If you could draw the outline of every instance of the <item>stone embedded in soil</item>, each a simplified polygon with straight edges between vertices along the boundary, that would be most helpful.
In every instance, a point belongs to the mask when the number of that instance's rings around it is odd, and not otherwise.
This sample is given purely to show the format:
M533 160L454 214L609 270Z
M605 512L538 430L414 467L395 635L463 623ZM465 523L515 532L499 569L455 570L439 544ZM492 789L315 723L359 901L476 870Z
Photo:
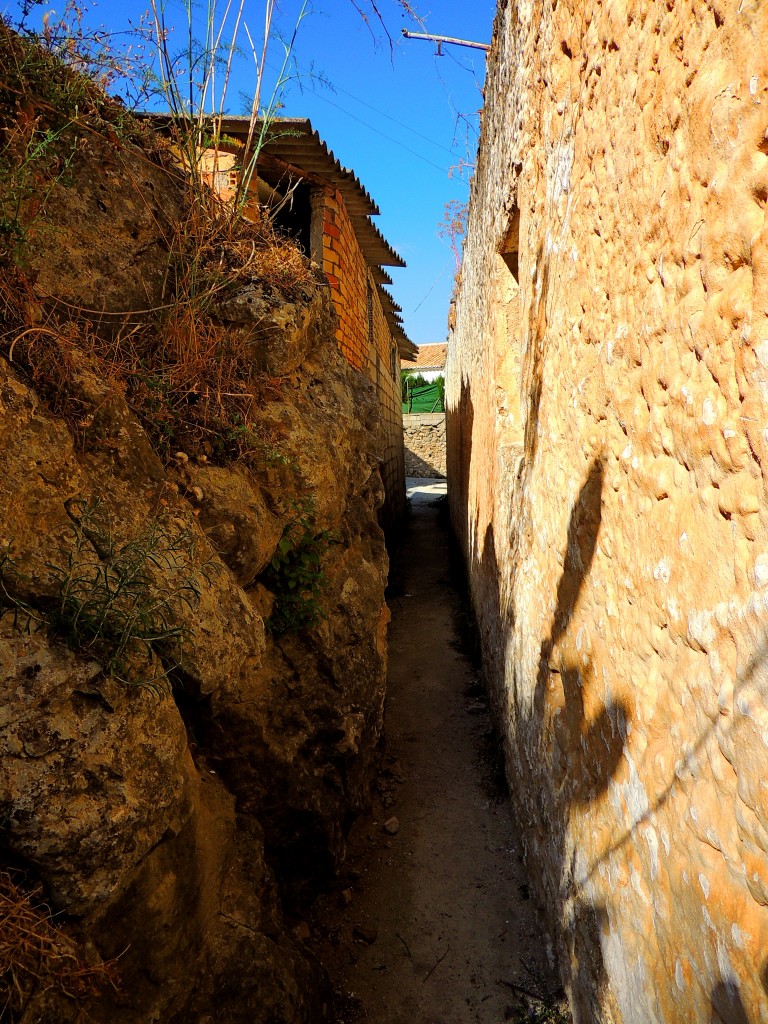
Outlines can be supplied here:
M368 945L375 943L378 937L378 930L373 927L365 925L356 925L353 929L353 936L360 941Z
M385 832L390 835L395 835L399 832L400 828L399 819L395 816L393 816L385 822L384 827Z

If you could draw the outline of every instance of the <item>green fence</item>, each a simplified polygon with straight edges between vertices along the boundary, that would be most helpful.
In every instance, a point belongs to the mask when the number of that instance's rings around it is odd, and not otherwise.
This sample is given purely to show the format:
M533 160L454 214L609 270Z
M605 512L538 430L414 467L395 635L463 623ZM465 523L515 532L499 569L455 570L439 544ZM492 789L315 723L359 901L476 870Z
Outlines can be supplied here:
M444 413L444 383L442 377L434 382L412 383L406 378L403 383L403 395L402 410L404 414L413 413Z

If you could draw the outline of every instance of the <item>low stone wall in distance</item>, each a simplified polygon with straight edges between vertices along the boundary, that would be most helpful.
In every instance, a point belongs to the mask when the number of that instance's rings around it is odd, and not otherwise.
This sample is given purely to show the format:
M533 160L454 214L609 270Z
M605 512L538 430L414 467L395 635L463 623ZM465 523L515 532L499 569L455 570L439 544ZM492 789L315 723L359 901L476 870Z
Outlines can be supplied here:
M441 478L446 477L446 448L445 413L437 414L404 414L403 419L404 427L405 471L406 477Z

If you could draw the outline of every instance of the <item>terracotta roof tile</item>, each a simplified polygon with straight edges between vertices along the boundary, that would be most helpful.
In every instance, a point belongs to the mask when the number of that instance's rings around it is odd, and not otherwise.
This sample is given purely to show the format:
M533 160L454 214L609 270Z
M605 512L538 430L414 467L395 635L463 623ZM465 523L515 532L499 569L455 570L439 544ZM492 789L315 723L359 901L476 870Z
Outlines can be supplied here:
M444 368L446 360L447 348L447 343L441 343L439 344L430 344L417 346L415 360L402 361L402 369L429 369Z

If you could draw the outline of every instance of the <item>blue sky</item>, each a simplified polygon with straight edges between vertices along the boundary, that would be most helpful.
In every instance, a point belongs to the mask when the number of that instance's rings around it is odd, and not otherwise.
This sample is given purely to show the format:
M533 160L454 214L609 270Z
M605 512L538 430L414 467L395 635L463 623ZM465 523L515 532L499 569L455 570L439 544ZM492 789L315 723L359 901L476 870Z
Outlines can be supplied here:
M391 270L394 298L402 308L405 331L416 344L444 341L447 331L447 316L455 263L449 244L438 236L438 227L449 200L467 201L470 169L458 165L474 161L485 60L484 51L444 46L445 55L437 58L435 44L402 38L401 27L422 31L400 14L392 0L379 5L393 40L392 52L380 28L372 20L371 28L379 37L376 42L349 0L315 0L315 14L303 23L296 50L300 67L314 61L315 70L329 80L332 90L307 82L288 91L285 114L308 117L343 164L352 168L382 210L374 222L409 266ZM443 0L429 8L423 3L416 5L428 32L489 42L496 0Z
M309 118L342 164L353 169L382 211L374 222L408 265L405 269L392 268L394 298L402 308L405 331L417 345L444 340L455 263L448 241L437 234L448 201L466 202L475 150L485 62L484 51L445 46L443 56L437 56L434 43L403 39L401 28L490 42L496 0L410 0L425 24L422 28L405 15L395 0L376 0L392 40L391 48L384 30L373 16L366 25L351 0L310 0L311 13L300 23L294 53L296 72L285 91L283 115ZM149 0L97 0L88 20L118 30L143 13ZM228 113L247 113L244 95L253 92L252 63L244 58L236 66L227 101ZM284 35L290 33L303 0L281 0L278 23ZM263 0L246 0L246 17L255 41L263 20ZM175 32L183 39L185 17L182 0L166 0L168 23L179 22ZM283 56L279 43L272 48L267 64L277 68ZM61 15L65 0L50 5ZM355 0L358 7L368 8L371 0ZM0 7L13 16L14 3Z

